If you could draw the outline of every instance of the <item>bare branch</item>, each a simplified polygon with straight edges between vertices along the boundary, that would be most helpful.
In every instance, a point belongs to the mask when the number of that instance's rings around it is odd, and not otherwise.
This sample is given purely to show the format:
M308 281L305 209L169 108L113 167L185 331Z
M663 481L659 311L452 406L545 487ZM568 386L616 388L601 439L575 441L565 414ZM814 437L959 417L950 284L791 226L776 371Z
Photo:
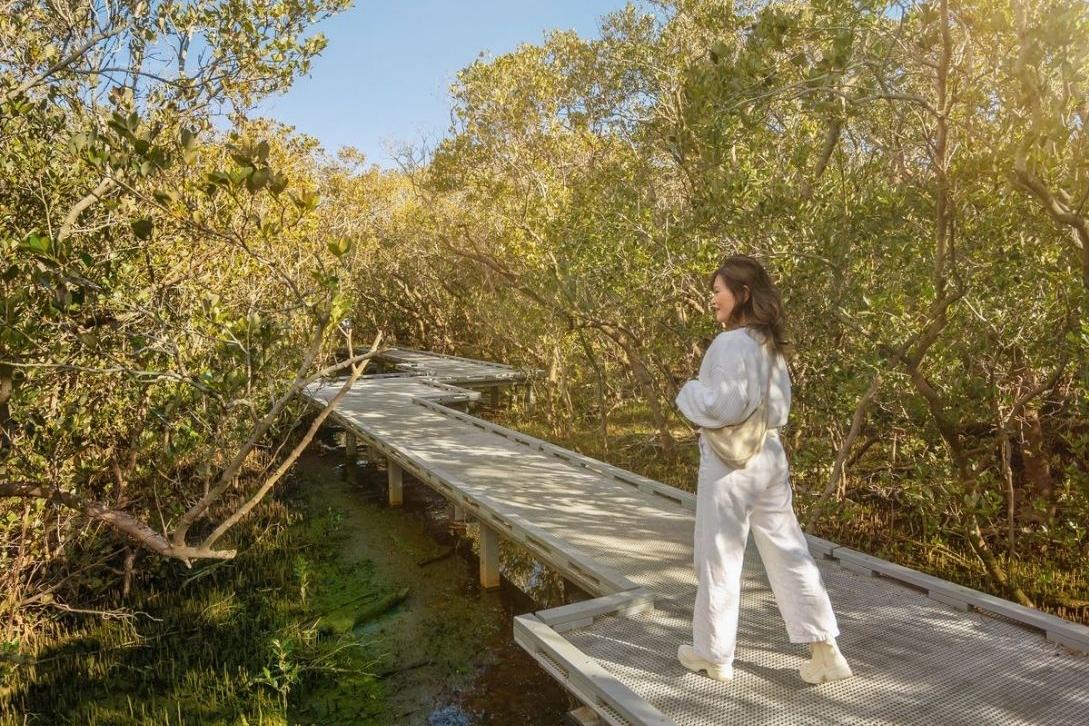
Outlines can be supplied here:
M57 239L63 241L70 236L80 215L93 204L101 200L116 184L111 177L106 177L90 192L71 207L64 219L58 232Z
M65 69L82 58L93 47L103 41L121 34L129 30L129 25L119 25L91 36L85 43L50 67L44 72L28 79L18 86L7 92L2 99L5 103L32 89L57 73Z

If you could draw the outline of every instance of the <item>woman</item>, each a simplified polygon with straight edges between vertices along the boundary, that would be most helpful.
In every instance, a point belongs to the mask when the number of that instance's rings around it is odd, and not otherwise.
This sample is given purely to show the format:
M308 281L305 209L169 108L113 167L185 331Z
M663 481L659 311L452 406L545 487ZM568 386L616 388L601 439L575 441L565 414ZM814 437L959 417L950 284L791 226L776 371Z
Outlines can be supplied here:
M699 427L716 428L741 422L758 407L768 390L768 433L761 450L738 469L720 459L701 435L694 550L698 587L693 616L693 645L681 644L677 657L686 668L719 680L732 679L740 593L740 579L746 542L751 529L791 642L810 643L811 659L800 667L801 679L813 684L846 678L853 674L834 641L839 632L830 601L793 510L788 464L777 430L787 422L791 398L791 385L784 355L790 346L785 338L780 295L761 264L750 256L731 255L711 278L715 319L729 328L717 336L705 354L696 380L687 381L675 400L685 417Z

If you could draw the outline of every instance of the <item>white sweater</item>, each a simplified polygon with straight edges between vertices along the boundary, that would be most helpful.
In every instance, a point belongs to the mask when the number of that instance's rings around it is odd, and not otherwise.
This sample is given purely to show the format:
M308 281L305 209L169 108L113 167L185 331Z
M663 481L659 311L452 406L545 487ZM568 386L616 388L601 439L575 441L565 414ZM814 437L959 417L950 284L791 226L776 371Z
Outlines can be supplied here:
M715 428L742 422L761 402L770 363L769 355L757 340L763 335L758 330L743 327L719 333L706 352L700 366L698 378L687 382L676 397L676 404L687 419L697 426ZM768 428L778 428L786 424L791 402L791 383L784 356L775 355L776 363L769 389L769 401Z

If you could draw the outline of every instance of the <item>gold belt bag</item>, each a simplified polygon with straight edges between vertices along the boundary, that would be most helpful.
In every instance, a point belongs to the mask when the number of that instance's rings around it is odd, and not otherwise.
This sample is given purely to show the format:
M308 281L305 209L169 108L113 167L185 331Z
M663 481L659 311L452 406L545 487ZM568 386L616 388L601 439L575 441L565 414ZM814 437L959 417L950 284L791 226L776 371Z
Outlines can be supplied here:
M750 459L762 449L767 434L769 411L768 402L773 361L769 360L769 368L763 397L760 403L748 417L741 422L717 428L701 427L701 434L718 457L733 468L743 468Z

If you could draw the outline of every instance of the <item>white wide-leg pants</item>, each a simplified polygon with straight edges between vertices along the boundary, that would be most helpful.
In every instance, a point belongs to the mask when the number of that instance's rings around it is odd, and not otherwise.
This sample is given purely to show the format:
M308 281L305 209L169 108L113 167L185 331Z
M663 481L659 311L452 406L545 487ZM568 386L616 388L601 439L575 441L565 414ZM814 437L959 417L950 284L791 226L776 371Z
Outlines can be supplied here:
M698 656L714 663L732 663L735 651L740 595L740 582L745 546L751 529L792 644L832 639L840 634L826 590L794 512L787 459L777 431L770 429L763 449L749 460L744 468L733 469L719 459L701 437L693 559L699 584L693 614L693 648Z

